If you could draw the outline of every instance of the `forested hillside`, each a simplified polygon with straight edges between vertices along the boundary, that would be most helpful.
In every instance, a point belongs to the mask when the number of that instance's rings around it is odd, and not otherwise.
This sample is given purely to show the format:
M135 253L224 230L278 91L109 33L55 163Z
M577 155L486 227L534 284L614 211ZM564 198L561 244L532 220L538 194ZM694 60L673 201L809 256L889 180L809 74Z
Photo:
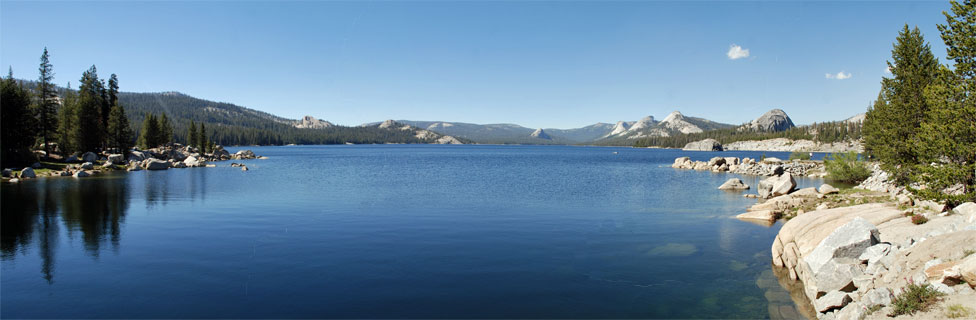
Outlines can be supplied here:
M126 108L132 124L140 124L147 113L160 114L165 112L173 121L175 142L185 142L190 121L206 124L211 133L211 139L218 144L229 145L271 145L294 144L330 144L353 143L359 144L382 143L423 143L412 132L396 130L387 130L369 127L353 127L335 126L326 128L310 129L297 128L293 126L294 121L232 104L205 100L174 92L154 93L132 93L122 92L118 101Z
M169 118L173 126L174 142L181 143L188 143L188 131L190 122L203 123L207 126L210 141L223 145L273 145L296 144L331 144L424 143L411 132L387 130L370 127L351 127L339 126L311 129L297 128L293 125L295 120L287 119L264 112L228 103L210 101L175 92L142 93L120 92L118 98L119 104L123 106L131 124L133 132L138 133L147 113L158 115L165 113ZM25 88L35 88L38 82L29 80L18 80ZM65 97L69 90L64 87L57 87L58 96Z
M638 140L634 143L634 147L650 147L681 148L690 142L698 141L709 138L717 140L722 144L726 144L739 141L760 140L779 138L787 138L795 140L804 139L827 143L861 139L862 123L853 121L834 121L796 127L781 131L770 131L749 129L745 126L733 128L729 128L664 137L648 137Z

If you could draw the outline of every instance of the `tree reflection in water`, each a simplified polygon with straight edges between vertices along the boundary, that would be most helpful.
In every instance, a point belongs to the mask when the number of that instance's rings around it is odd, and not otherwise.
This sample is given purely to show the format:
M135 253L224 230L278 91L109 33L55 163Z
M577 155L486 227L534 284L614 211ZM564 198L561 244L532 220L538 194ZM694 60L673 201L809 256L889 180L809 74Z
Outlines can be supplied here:
M0 250L0 256L4 261L13 260L20 254L24 254L33 249L32 244L36 244L41 263L40 267L43 278L53 284L56 265L55 259L61 234L61 223L67 231L68 238L73 239L80 235L86 252L96 259L106 243L110 243L114 252L118 251L121 230L129 200L127 180L124 174L113 174L89 179L59 178L48 178L14 184L3 184L0 188Z

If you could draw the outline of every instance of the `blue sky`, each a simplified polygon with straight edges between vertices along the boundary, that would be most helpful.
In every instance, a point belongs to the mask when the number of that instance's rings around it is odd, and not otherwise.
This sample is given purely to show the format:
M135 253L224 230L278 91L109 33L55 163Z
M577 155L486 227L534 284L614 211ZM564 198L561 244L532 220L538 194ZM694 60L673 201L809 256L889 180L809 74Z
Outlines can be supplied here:
M94 63L103 77L117 73L123 91L144 92L175 91L210 100L229 102L291 118L311 115L347 126L388 119L433 120L481 123L516 123L531 127L566 128L652 116L661 119L673 110L726 123L744 123L775 107L784 109L796 123L837 120L862 112L877 94L895 36L904 24L919 26L941 61L946 53L935 25L945 22L941 12L949 8L948 2L433 2L22 2L3 0L0 6L0 66L13 68L16 78L37 78L38 59L44 46L49 48L58 84L77 83L83 71Z

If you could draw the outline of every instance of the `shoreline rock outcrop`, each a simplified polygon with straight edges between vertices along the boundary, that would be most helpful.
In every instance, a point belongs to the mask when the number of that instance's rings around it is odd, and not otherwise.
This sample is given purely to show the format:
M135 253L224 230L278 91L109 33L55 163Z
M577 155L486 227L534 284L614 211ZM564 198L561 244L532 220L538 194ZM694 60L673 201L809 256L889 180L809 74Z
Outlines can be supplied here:
M741 159L734 157L714 157L707 161L692 161L690 157L677 157L671 167L677 169L706 170L716 172L725 172L748 175L771 176L778 176L784 173L788 173L794 176L807 176L824 177L826 173L823 163L819 161L802 160L790 161L784 161L774 158L769 158L759 161L747 157Z
M808 212L791 219L781 228L771 248L772 262L778 268L784 268L790 279L802 282L806 296L818 312L817 317L823 319L861 319L869 307L884 308L901 289L911 283L927 283L937 290L950 294L964 294L976 303L976 276L970 281L962 276L969 264L976 266L976 256L970 253L976 249L976 204L966 204L951 212L942 213L918 208L910 212L928 217L929 222L915 225L905 211L890 204L875 203Z
M793 140L786 138L776 138L772 139L743 141L731 142L722 146L727 151L770 151L793 152L822 152L829 153L848 152L852 151L857 152L863 152L863 146L860 142L852 141L825 143L805 139Z
M721 143L714 139L705 139L700 141L691 142L685 145L681 150L690 151L724 151L723 147Z
M171 143L165 146L143 150L133 149L121 154L104 152L100 155L90 151L80 155L72 155L67 158L63 167L39 175L42 176L58 176L65 177L72 176L78 178L91 176L107 170L124 170L129 171L154 170L166 170L172 168L205 167L213 167L217 166L207 162L231 160L266 159L266 157L258 156L250 150L242 150L232 155L220 145L215 146L211 153L202 153L196 148ZM24 179L36 178L39 176L32 167L22 169L17 177L12 177L12 173L5 173L4 180L11 182L17 182ZM35 164L35 167L41 168L41 164Z
M749 185L744 183L741 179L737 178L731 178L717 188L720 190L746 190L751 189Z

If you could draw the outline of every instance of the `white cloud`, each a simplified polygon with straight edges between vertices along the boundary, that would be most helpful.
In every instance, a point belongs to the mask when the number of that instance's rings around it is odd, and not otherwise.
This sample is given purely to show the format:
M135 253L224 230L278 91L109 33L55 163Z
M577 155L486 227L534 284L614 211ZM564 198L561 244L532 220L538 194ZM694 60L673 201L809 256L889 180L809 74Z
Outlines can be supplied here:
M852 74L841 71L836 74L827 73L825 76L828 79L834 79L841 80L848 79L852 77Z
M749 57L750 55L749 49L743 49L740 45L732 44L728 50L727 55L729 59L734 60Z

